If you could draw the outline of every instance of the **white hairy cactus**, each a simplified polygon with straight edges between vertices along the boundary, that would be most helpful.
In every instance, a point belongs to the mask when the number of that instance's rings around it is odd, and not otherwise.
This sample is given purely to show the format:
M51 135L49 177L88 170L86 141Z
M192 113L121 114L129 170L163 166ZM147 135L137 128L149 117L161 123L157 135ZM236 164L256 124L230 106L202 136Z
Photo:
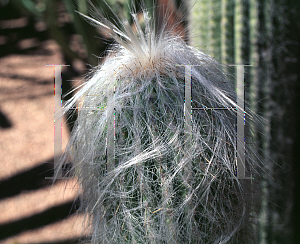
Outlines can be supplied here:
M198 109L193 111L191 118L191 132L187 123L185 93L186 65L192 65L192 108L237 108L234 90L226 79L221 66L209 56L189 46L168 27L156 32L153 20L145 7L142 12L144 29L139 23L136 13L132 12L133 26L124 20L119 28L99 14L94 19L85 15L89 21L108 33L115 41L106 59L90 73L86 82L71 100L64 105L65 112L80 103L77 121L70 138L62 163L71 156L74 171L82 188L81 210L89 215L92 227L91 242L96 243L228 243L237 241L236 234L243 225L247 209L244 189L236 176L236 128L235 124L236 110Z

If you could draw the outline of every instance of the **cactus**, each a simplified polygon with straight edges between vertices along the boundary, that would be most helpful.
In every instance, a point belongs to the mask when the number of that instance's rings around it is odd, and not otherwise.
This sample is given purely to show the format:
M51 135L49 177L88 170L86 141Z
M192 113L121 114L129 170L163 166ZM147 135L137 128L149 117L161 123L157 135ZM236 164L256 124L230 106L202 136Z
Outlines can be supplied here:
M285 58L289 55L287 51L287 31L288 21L293 14L292 6L290 1L280 0L273 1L269 0L220 0L212 1L216 5L221 3L221 13L215 12L203 26L193 24L191 29L195 29L195 35L191 34L193 43L201 43L201 48L217 41L220 34L221 38L220 48L220 62L224 65L233 64L250 64L254 66L246 69L245 80L246 101L249 109L263 118L259 124L247 126L248 134L252 133L252 141L246 140L255 155L259 154L265 164L267 173L260 171L262 178L257 186L256 191L260 194L259 212L249 211L253 224L249 223L252 227L254 243L291 243L291 229L289 226L291 220L288 216L292 213L288 202L292 200L290 191L287 195L280 187L288 184L288 180L285 181L276 175L282 173L290 167L281 155L285 153L290 154L290 150L284 141L288 138L287 127L284 123L284 110L289 111L289 106L287 102L291 100L283 92L290 92L289 83L294 79L284 77L285 69L290 61ZM208 1L202 0L196 2L195 9L191 11L191 23L197 23L199 16L207 16ZM221 15L221 33L208 23L214 21L214 15ZM287 200L283 201L279 196L284 194ZM214 40L210 40L211 36L215 36ZM208 54L216 56L212 51ZM278 110L283 111L278 115ZM277 132L281 130L281 136ZM213 34L210 32L218 32Z
M153 17L142 3L143 24L139 22L136 12L132 11L133 27L124 19L112 22L99 13L92 17L82 14L90 23L106 31L115 41L104 63L93 70L87 77L87 81L73 98L65 104L65 113L80 101L78 117L61 164L71 157L74 171L82 188L82 200L81 211L89 215L92 228L91 243L223 243L234 242L243 243L238 235L247 215L249 197L245 194L247 186L237 180L236 173L236 130L235 123L236 110L242 110L235 102L235 93L222 68L213 58L187 45L168 23L157 29ZM255 153L249 162L251 172L261 166ZM252 240L249 234L246 240ZM191 107L199 109L191 111ZM218 41L211 46L217 46Z

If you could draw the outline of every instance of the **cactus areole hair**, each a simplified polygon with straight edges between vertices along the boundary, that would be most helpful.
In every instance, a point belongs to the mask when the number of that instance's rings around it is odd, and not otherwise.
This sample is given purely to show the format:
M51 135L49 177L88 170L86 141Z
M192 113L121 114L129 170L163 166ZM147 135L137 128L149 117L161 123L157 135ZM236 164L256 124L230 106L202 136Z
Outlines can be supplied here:
M154 21L147 9L143 6L139 22L136 12L132 11L132 26L128 21L120 20L121 25L117 26L93 9L93 17L85 16L88 21L110 35L115 41L103 63L92 70L83 86L64 106L64 113L80 102L78 117L61 163L65 162L71 155L74 172L82 188L80 211L87 214L92 228L90 239L91 243L206 243L231 243L236 241L239 230L244 227L247 214L247 200L244 193L245 189L236 177L236 146L237 142L235 120L238 108L235 101L235 91L227 81L221 66L209 56L186 44L179 35L174 35L175 26L166 25L156 31ZM191 67L191 84L186 84L186 67ZM189 114L187 94L191 95L191 107L196 109ZM202 108L233 108L237 109L220 110ZM250 168L254 169L255 163L250 161Z

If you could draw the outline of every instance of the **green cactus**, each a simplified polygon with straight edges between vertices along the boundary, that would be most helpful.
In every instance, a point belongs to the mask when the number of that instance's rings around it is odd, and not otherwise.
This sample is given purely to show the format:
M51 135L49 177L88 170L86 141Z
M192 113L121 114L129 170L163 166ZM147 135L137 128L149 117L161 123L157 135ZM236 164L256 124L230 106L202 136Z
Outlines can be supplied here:
M196 46L205 51L224 65L233 64L249 64L254 66L245 69L245 82L246 100L251 110L263 118L258 126L253 124L247 127L247 133L251 133L256 146L251 148L266 162L266 173L259 172L265 179L261 180L258 186L261 197L258 210L259 214L255 216L253 212L249 215L256 224L252 226L256 236L255 243L290 243L291 230L287 229L292 218L286 217L291 208L285 208L288 204L288 200L284 201L278 196L283 193L279 186L288 184L281 179L275 177L277 173L288 167L280 155L284 153L290 153L288 146L283 142L285 138L275 133L279 130L284 136L287 127L284 123L284 110L288 108L287 101L291 101L280 87L284 87L284 92L290 91L287 81L291 82L292 78L283 78L284 69L287 65L285 59L287 44L287 28L289 19L296 14L292 7L297 5L293 1L277 0L218 0L214 1L198 0L191 10L191 15L192 45ZM291 201L291 192L287 197ZM223 70L229 72L229 68Z

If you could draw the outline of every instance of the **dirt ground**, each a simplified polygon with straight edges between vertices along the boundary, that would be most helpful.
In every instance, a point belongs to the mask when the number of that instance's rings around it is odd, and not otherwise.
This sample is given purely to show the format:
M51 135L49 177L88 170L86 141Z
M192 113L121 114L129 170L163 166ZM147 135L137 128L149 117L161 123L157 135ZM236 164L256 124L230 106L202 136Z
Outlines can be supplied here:
M28 178L21 177L24 173L53 161L54 149L54 67L47 67L46 64L62 64L63 60L58 46L53 40L48 40L41 43L41 48L29 54L11 54L0 58L0 112L5 116L6 124L0 128L0 191L5 192L5 188L13 190L6 190L6 195L0 197L0 226L1 244L50 243L72 243L67 241L75 239L88 232L83 232L84 216L69 216L68 210L64 211L66 217L55 221L46 222L48 210L55 216L55 209L64 204L71 202L77 197L78 187L74 179L62 181L52 185L51 181L43 182L42 187L22 188L22 184L26 185L26 180L35 182L35 177L41 179L39 173L33 174ZM63 129L63 148L66 144L69 136L68 128L64 122ZM17 194L12 192L19 186L21 187ZM24 46L30 45L30 41L19 44ZM41 220L41 226L38 225Z

